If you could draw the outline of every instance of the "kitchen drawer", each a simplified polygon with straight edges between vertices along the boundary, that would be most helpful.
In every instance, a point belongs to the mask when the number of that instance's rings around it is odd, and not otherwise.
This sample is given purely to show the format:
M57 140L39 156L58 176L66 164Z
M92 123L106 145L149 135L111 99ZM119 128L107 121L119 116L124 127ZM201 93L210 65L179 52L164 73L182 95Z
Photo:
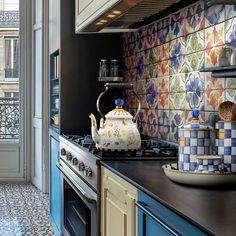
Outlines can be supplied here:
M166 236L173 235L200 236L204 236L209 235L204 232L199 228L172 211L157 201L156 201L144 193L140 191L138 193L138 200L136 204L138 211L138 236L152 236L159 235Z

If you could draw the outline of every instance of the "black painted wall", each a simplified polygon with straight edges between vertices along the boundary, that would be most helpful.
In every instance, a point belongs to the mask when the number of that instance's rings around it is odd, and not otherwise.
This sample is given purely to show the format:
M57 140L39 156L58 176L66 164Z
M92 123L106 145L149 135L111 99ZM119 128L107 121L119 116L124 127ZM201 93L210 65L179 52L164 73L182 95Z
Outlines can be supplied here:
M60 43L61 65L61 115L61 121L60 133L63 134L85 134L90 133L90 120L89 115L92 111L98 119L99 117L96 111L96 100L101 91L104 89L103 84L97 81L99 63L100 59L104 58L108 59L108 61L115 58L122 62L122 33L110 34L83 34L77 35L74 30L75 20L74 16L75 2L74 0L61 0L61 4L60 17L61 21L60 26ZM105 114L110 110L114 108L114 99L118 96L117 93L111 92L101 101L101 107Z

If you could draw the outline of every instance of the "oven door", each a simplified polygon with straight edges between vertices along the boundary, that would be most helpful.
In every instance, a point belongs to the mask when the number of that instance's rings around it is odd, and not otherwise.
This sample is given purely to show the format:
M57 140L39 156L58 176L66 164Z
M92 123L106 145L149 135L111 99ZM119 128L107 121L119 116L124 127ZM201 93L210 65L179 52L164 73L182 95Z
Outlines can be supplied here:
M61 173L61 184L62 198L61 196L62 227L63 235L70 236L99 236L99 209L98 205L99 201L98 196L73 170L64 163L57 163L57 167L58 167Z

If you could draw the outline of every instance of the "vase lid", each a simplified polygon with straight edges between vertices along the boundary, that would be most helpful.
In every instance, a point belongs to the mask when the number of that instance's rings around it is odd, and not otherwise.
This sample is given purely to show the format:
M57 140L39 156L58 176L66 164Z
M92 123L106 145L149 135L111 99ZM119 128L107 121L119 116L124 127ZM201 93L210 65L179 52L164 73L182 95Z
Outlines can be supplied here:
M180 126L179 125L179 129L183 129L200 130L211 130L212 128L211 126L206 123L200 122L199 117L200 113L199 110L193 110L192 112L192 116L191 121L190 123L184 124Z

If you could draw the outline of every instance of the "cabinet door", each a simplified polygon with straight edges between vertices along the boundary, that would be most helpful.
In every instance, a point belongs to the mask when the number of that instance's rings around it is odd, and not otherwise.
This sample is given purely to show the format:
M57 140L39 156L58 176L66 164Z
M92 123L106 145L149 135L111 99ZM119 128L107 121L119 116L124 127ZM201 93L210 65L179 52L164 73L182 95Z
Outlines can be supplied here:
M125 181L111 172L103 168L102 169L102 214L102 218L101 222L102 224L101 228L103 236L136 236L136 213L135 209L136 189Z
M138 193L138 200L136 204L138 211L138 236L168 236L173 235L177 236L181 235L186 236L204 236L209 235L191 223L175 213L167 208L163 205L157 201L156 201L144 193L140 191Z
M80 32L87 26L98 18L105 12L109 9L116 5L119 1L120 0L87 0L89 1L83 0L76 0L76 26L76 32L78 33Z
M56 231L60 232L61 221L60 218L60 173L57 167L56 166L56 162L58 161L59 143L57 139L50 135L50 210L51 220L53 224L56 235L60 235Z

